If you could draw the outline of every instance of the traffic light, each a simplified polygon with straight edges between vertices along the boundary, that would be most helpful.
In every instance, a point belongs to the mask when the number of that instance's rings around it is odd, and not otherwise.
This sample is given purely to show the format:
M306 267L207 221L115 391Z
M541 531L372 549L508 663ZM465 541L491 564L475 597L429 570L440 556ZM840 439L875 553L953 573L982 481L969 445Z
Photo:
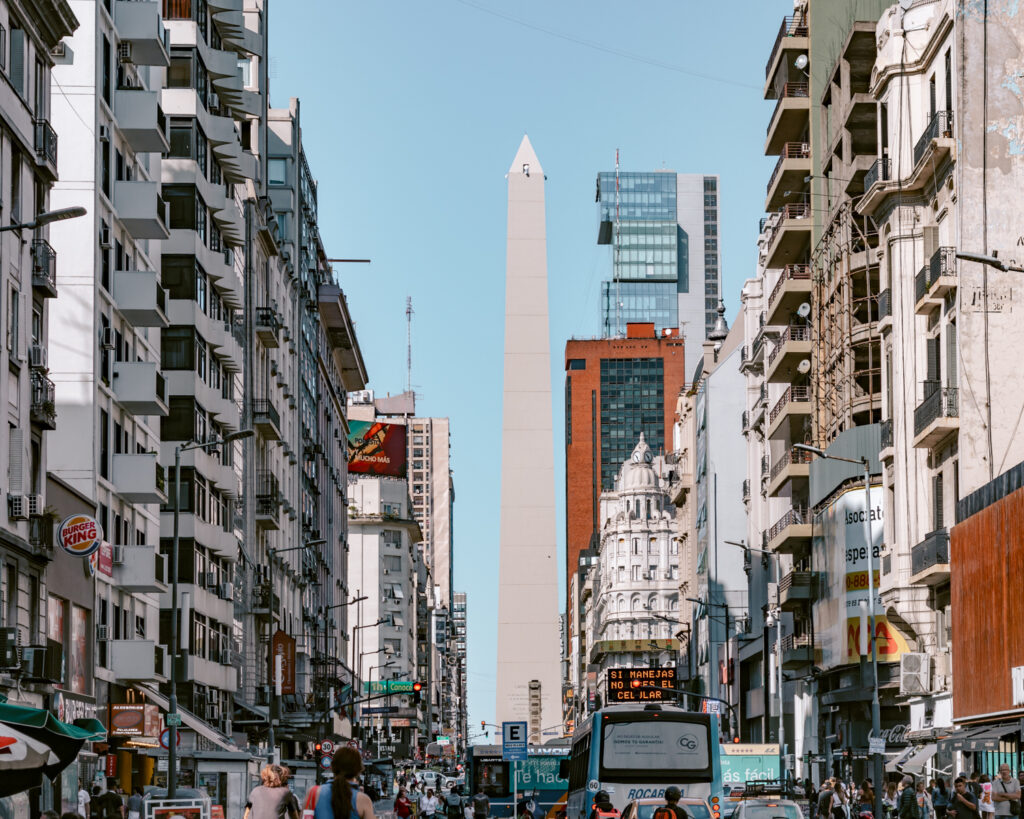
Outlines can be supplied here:
M413 683L412 689L413 691L413 702L417 704L421 702L421 694L423 686L421 682L418 681Z
M320 742L316 742L314 748L315 746L315 751L317 754L321 754L322 750L322 745Z

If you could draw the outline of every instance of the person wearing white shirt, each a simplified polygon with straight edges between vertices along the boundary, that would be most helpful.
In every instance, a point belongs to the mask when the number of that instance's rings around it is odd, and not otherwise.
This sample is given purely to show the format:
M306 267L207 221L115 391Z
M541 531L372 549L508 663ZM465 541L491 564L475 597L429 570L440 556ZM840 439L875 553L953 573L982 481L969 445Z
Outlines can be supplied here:
M420 799L420 811L425 819L434 819L437 810L439 806L439 801L434 795L433 789L428 788L425 795Z
M78 812L84 819L88 819L89 815L89 806L91 799L89 792L84 786L80 786L78 793Z

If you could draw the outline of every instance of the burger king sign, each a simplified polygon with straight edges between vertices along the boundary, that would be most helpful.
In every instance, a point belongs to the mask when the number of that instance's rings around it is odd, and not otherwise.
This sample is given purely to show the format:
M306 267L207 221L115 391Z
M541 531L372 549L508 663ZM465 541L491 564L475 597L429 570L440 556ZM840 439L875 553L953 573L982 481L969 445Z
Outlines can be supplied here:
M57 532L57 539L60 546L66 553L79 557L88 557L99 550L103 536L102 529L97 521L88 515L78 514L66 518L59 526Z

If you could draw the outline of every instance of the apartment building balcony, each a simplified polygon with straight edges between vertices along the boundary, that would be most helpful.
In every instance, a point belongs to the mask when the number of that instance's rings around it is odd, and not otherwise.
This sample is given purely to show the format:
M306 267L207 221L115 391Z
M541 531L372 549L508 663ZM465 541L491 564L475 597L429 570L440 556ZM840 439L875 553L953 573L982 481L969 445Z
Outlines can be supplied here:
M113 362L113 391L116 398L125 410L136 416L167 416L168 410L166 384L156 362Z
M881 421L880 426L880 433L881 437L879 457L881 461L890 461L894 458L893 435L893 418L888 418Z
M813 660L813 644L810 635L785 635L781 642L783 668L787 670L797 670L812 664Z
M755 430L761 428L765 421L767 410L767 384L762 381L757 399L749 412L750 429Z
M168 669L166 648L152 640L125 639L108 641L109 666L119 680L166 682Z
M112 545L113 583L125 591L136 593L163 593L167 591L168 580L166 555L160 554L157 547L153 545Z
M796 141L783 144L778 160L767 185L765 211L775 211L782 207L793 194L804 192L809 188L805 178L812 174L809 142Z
M794 448L785 452L772 464L769 475L768 492L769 497L776 497L787 484L798 481L805 484L809 477L809 466L811 459L810 453Z
M153 271L114 271L113 276L113 295L117 308L125 319L137 328L150 327L164 328L169 326L167 311L167 292L161 285L158 272Z
M152 181L131 180L133 181L115 181L114 186L114 205L118 217L128 232L136 239L168 239L170 235L167 225L166 205L160 195L160 183Z
M281 424L278 412L273 403L268 399L255 399L253 403L253 423L256 430L267 440L280 440L281 434Z
M30 376L31 399L30 408L30 416L32 423L47 431L56 429L55 385L42 371L33 369Z
M46 240L35 237L32 241L31 253L32 259L32 286L44 298L57 298L56 275L56 253Z
M812 282L810 265L805 263L793 263L784 266L769 296L766 318L766 324L771 325L789 324L793 315L801 303L810 302L812 290Z
M57 160L58 156L58 134L47 119L39 118L34 121L34 145L37 165L51 181L56 181L58 170Z
M263 346L269 348L279 348L279 334L281 325L277 314L273 307L257 307L255 313L255 331Z
M804 438L803 428L812 411L811 388L807 385L794 385L787 388L768 414L768 421L767 438L781 437L775 434L781 431L789 433L788 440L800 440Z
M780 607L785 611L791 611L798 610L809 604L812 598L813 588L812 590L813 573L806 571L791 571L783 576L779 584Z
M116 491L123 499L133 503L165 503L167 499L164 471L155 452L131 454L114 454L112 460L112 482Z
M767 257L765 264L766 268L780 268L786 265L798 263L807 258L810 248L810 239L813 220L810 202L797 202L784 205L779 211L779 219L769 243Z
M137 153L165 153L169 151L169 144L167 136L166 119L159 103L159 92L133 87L119 87L114 94L114 114L119 128L126 141Z
M138 65L169 66L169 37L162 21L161 6L160 2L145 0L115 0L113 12L114 22L120 43L129 45L131 61Z
M257 474L256 501L256 524L264 529L275 530L280 528L281 495L276 475L268 470L260 470Z
M950 577L949 536L948 529L942 528L927 534L922 542L912 547L911 556L911 584L916 585L923 585L934 586L948 581Z
M958 387L942 387L939 381L925 381L924 386L924 399L916 408L914 414L914 424L915 428L914 447L932 449L949 437L958 434L959 424Z
M792 63L799 54L806 53L809 47L809 30L806 17L802 14L784 17L769 56L766 66L766 84L764 95L767 100L771 98L773 80L782 64L786 64L787 68L792 68Z
M947 246L938 249L921 269L915 277L915 313L927 317L934 309L943 307L947 297L957 288L958 278L956 248Z
M811 519L807 507L803 506L795 506L790 509L768 529L765 535L766 549L782 554L799 554L810 548L812 533Z
M753 345L744 345L741 349L741 353L740 368L741 372L756 374L763 372L764 366L764 344L757 340Z
M809 127L810 100L808 82L786 82L779 89L778 100L768 126L765 148L765 155L779 155L787 142L796 142L802 140Z
M243 217L234 199L228 197L223 208L215 210L211 210L211 214L224 238L238 245L244 244L245 228Z
M892 178L892 163L888 156L877 158L866 172L863 179L864 195L855 208L859 213L874 213L882 202L896 186Z
M920 171L930 174L942 164L945 160L955 149L955 142L953 130L953 111L943 110L934 113L924 131L915 144L914 151L914 170L911 175L911 179L918 176Z
M751 497L750 479L744 479L742 486L742 497L744 501L749 501Z
M785 328L768 356L766 379L769 383L791 383L798 374L798 368L803 361L811 359L811 337L810 326L806 324L791 324Z
M879 332L883 334L891 331L893 319L892 314L892 296L890 288L886 288L877 296L877 328Z

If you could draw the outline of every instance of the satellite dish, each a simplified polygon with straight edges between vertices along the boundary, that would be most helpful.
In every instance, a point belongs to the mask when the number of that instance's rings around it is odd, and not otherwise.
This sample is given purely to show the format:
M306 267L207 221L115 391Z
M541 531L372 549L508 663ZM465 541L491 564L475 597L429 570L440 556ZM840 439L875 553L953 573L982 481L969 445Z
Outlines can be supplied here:
M797 69L803 71L807 66L809 62L808 54L801 54L795 59L794 64Z
M901 8L905 11L909 9L913 4L914 0L899 0L899 4Z
M800 361L797 367L798 373L805 374L809 372L811 368L811 363L809 359L804 359Z
M811 311L811 307L809 303L805 302L799 305L796 312L799 317L805 319L809 316Z

